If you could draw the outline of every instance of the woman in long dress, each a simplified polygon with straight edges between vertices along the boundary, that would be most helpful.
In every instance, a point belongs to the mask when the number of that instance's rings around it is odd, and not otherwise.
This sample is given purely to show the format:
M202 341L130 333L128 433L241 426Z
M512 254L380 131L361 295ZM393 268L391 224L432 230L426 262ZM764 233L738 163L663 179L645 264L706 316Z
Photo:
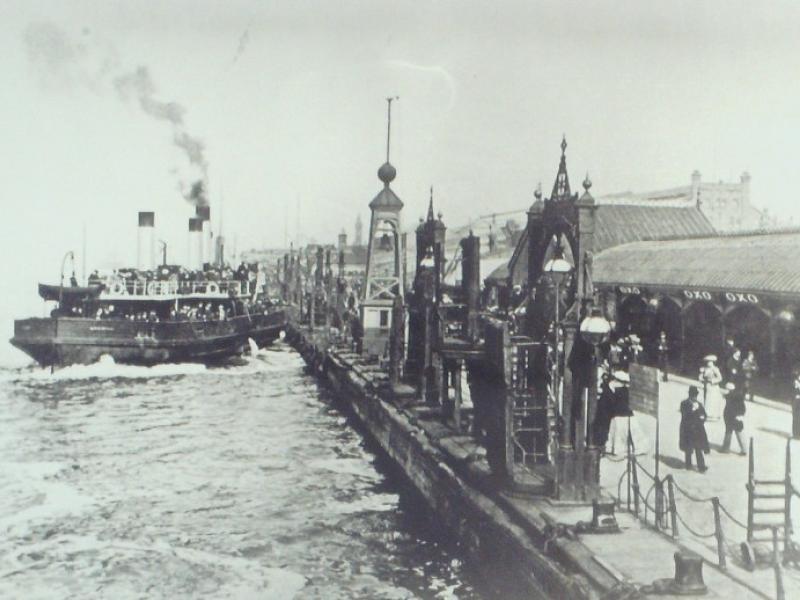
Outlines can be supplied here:
M629 434L633 444L633 454L642 455L648 453L650 449L650 440L640 426L634 412L630 409L629 400L629 386L630 378L627 372L618 371L613 374L613 378L609 384L613 397L612 419L610 424L608 437L605 448L606 453L622 455L627 453L627 444Z
M699 380L702 386L703 396L702 398L705 411L708 420L720 420L723 408L723 399L722 392L719 385L723 379L720 371L716 364L716 356L710 355L704 358L706 364L700 369L699 376Z

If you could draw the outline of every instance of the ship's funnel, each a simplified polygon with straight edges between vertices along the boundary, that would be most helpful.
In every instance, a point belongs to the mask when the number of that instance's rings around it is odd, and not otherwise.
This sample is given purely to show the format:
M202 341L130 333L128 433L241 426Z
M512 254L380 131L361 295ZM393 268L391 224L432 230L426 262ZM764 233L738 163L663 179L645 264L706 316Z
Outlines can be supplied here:
M196 206L196 218L206 221L210 220L210 207L206 205L201 206Z
M224 244L225 246L224 236L218 235L215 239L215 248L214 261L217 267L224 267Z
M138 270L151 270L155 268L155 247L154 218L154 212L138 212L138 219L137 242L137 259L136 264Z
M187 267L191 269L201 270L203 266L203 221L198 218L190 218L188 222L188 262Z
M208 261L211 262L214 254L212 240L213 233L212 235L210 216L210 206L206 205L196 206L196 218L201 219L203 223L203 231L204 257L207 257Z

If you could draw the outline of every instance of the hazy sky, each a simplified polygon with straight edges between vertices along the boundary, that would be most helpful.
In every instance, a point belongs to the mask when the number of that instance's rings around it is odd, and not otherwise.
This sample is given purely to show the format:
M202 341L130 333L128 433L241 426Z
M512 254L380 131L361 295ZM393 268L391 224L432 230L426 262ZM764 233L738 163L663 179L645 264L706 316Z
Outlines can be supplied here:
M281 245L287 220L290 240L296 236L299 205L301 234L330 242L344 225L349 229L381 186L375 175L385 154L385 96L400 95L394 109L392 161L399 171L394 187L406 205L405 223L413 223L424 212L430 184L447 223L464 223L470 216L528 206L538 180L548 190L554 178L562 132L567 134L569 169L575 188L589 170L596 194L684 185L695 168L708 180L737 180L743 170L751 172L753 202L777 214L800 216L794 189L800 146L800 4L787 3L722 2L358 2L310 1L12 2L0 3L0 119L3 279L9 289L0 315L10 336L10 319L39 309L35 281L57 279L61 255L70 248L80 251L82 223L88 227L88 267L112 261L134 261L136 211L155 210L159 236L169 242L170 254L180 262L186 254L186 220L194 211L178 190L202 171L174 141L176 133L203 143L214 221L224 193L224 231L241 248L260 244ZM152 87L120 89L121 78L145 72ZM158 119L140 108L141 92L162 113Z

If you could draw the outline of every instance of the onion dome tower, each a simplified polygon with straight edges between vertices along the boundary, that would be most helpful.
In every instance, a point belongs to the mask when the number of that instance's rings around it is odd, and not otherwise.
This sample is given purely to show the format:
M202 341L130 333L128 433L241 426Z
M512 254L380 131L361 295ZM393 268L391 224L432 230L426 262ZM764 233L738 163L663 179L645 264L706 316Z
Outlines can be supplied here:
M363 353L369 356L379 356L385 351L392 327L392 307L396 298L403 299L403 286L401 278L401 212L404 204L389 186L398 173L390 161L391 103L397 98L387 98L387 152L386 161L378 170L378 178L383 184L383 188L370 203L371 216L367 249L367 263L363 299L361 305L361 317L363 328Z

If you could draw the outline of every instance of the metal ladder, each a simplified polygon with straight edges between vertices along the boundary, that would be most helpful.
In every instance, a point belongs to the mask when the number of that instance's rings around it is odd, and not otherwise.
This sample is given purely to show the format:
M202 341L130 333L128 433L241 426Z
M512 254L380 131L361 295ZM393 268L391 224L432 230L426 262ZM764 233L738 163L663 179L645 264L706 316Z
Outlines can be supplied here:
M775 527L783 531L784 562L794 553L794 545L791 538L792 534L791 503L794 490L791 479L791 457L790 448L791 438L787 440L785 458L785 471L783 479L761 480L755 478L754 469L754 444L752 436L749 443L748 480L746 487L748 494L747 543L773 543L771 531ZM768 536L758 535L760 532L767 532Z
M546 399L540 398L532 392L532 384L527 378L531 350L541 345L523 336L516 336L512 339L511 354L511 381L512 415L511 433L516 455L519 457L518 463L525 467L549 462L551 458L550 439L551 435L550 408Z

